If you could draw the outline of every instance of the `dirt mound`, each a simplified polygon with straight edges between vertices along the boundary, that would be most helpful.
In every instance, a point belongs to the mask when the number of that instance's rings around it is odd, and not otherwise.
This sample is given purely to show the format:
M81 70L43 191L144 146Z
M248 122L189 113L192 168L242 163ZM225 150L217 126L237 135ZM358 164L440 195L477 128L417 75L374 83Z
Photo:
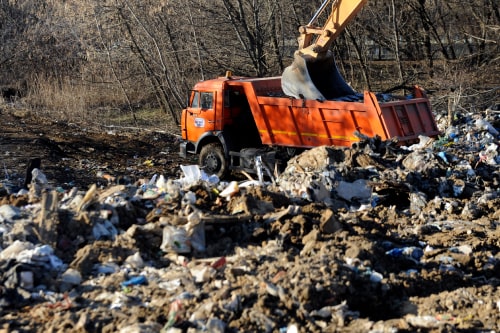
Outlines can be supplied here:
M0 305L0 325L5 331L166 332L500 332L500 281L499 226L500 180L496 118L472 119L445 129L442 137L432 140L428 138L409 148L371 138L351 148L319 147L295 157L274 181L219 181L212 178L188 179L178 166L194 164L178 158L178 137L164 133L87 130L74 125L40 121L3 111L0 126L0 147L5 178L0 187L1 270Z

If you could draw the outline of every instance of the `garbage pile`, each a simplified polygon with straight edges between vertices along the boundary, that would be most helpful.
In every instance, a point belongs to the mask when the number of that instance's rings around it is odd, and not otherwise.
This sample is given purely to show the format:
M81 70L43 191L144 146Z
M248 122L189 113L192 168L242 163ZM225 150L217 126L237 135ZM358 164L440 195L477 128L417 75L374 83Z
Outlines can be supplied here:
M500 208L499 114L491 113L484 116L463 116L445 129L439 138L420 137L419 142L407 147L398 146L396 142L364 137L352 148L322 147L311 149L291 159L283 173L271 180L224 181L208 175L194 165L182 166L183 178L167 178L159 174L134 182L64 190L52 183L39 168L33 168L28 189L16 188L6 179L0 184L0 281L0 325L5 331L160 332L351 332L465 331L488 332L500 331Z

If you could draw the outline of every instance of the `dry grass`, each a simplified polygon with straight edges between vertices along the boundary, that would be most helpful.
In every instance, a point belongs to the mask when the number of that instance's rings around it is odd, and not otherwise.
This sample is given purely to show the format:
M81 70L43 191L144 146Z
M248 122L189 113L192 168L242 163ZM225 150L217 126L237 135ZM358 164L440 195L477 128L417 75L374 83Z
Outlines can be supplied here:
M30 106L35 114L48 117L56 121L86 121L90 116L87 111L89 107L91 99L92 98L87 90L75 84L68 79L62 80L58 80L42 77L38 77L31 81L30 89L24 103Z
M59 80L43 77L38 77L31 81L30 88L28 94L23 100L23 104L30 109L32 114L39 117L48 118L54 121L60 121L80 124L84 126L99 127L105 126L122 127L137 127L158 130L176 130L176 127L165 113L158 109L133 108L127 105L125 99L116 87L111 84L107 85L85 84L80 81L68 79Z

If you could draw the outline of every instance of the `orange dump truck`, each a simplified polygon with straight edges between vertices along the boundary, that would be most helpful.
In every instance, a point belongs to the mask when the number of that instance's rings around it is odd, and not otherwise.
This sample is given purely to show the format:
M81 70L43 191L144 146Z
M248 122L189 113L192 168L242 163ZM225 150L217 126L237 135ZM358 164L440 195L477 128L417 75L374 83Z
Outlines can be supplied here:
M303 149L322 145L337 146L350 146L359 140L357 133L370 137L378 136L384 140L397 137L401 143L416 141L419 135L435 136L439 133L427 98L422 90L416 87L410 96L398 97L382 95L378 96L371 92L357 93L345 82L335 63L331 45L349 23L366 4L367 0L324 0L308 24L299 28L298 48L295 52L292 64L286 68L280 77L258 78L232 77L230 72L224 77L197 83L191 93L188 105L182 112L181 127L183 141L180 147L180 155L185 157L189 153L199 154L199 163L207 173L223 176L233 167L252 171L261 168L260 163L269 168L273 168Z
M260 155L267 166L282 163L300 150L323 145L348 147L361 139L355 133L370 137L379 136L383 140L397 138L400 143L416 142L419 135L435 136L439 133L431 109L429 101L422 90L416 86L411 95L400 97L385 95L377 95L371 92L357 93L340 97L333 100L318 100L298 99L284 95L282 88L281 77L259 78L233 77L228 72L226 76L200 82L195 85L190 95L188 105L182 112L181 125L182 141L179 154L185 158L188 154L199 154L199 165L209 174L224 176L231 169L253 170L255 158Z

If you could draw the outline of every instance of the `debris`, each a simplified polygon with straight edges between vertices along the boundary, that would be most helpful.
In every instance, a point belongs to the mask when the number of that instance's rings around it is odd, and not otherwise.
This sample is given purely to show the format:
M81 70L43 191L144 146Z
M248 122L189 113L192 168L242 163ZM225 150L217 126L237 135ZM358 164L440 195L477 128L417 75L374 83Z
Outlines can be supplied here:
M405 147L359 134L360 141L350 148L319 147L308 150L291 159L281 174L271 176L263 164L259 179L223 181L207 175L196 165L176 167L176 172L162 174L161 165L167 163L158 156L132 157L121 171L108 162L94 163L89 159L77 160L95 183L90 185L75 183L55 184L44 164L32 169L27 189L23 189L23 179L11 166L5 167L9 179L0 183L0 309L8 330L84 330L91 326L102 331L131 332L206 332L258 331L303 332L354 332L438 330L499 331L500 318L498 284L500 256L497 250L499 221L500 183L498 148L498 113L489 113L480 121L471 116L443 131L439 138L419 137L420 143Z

